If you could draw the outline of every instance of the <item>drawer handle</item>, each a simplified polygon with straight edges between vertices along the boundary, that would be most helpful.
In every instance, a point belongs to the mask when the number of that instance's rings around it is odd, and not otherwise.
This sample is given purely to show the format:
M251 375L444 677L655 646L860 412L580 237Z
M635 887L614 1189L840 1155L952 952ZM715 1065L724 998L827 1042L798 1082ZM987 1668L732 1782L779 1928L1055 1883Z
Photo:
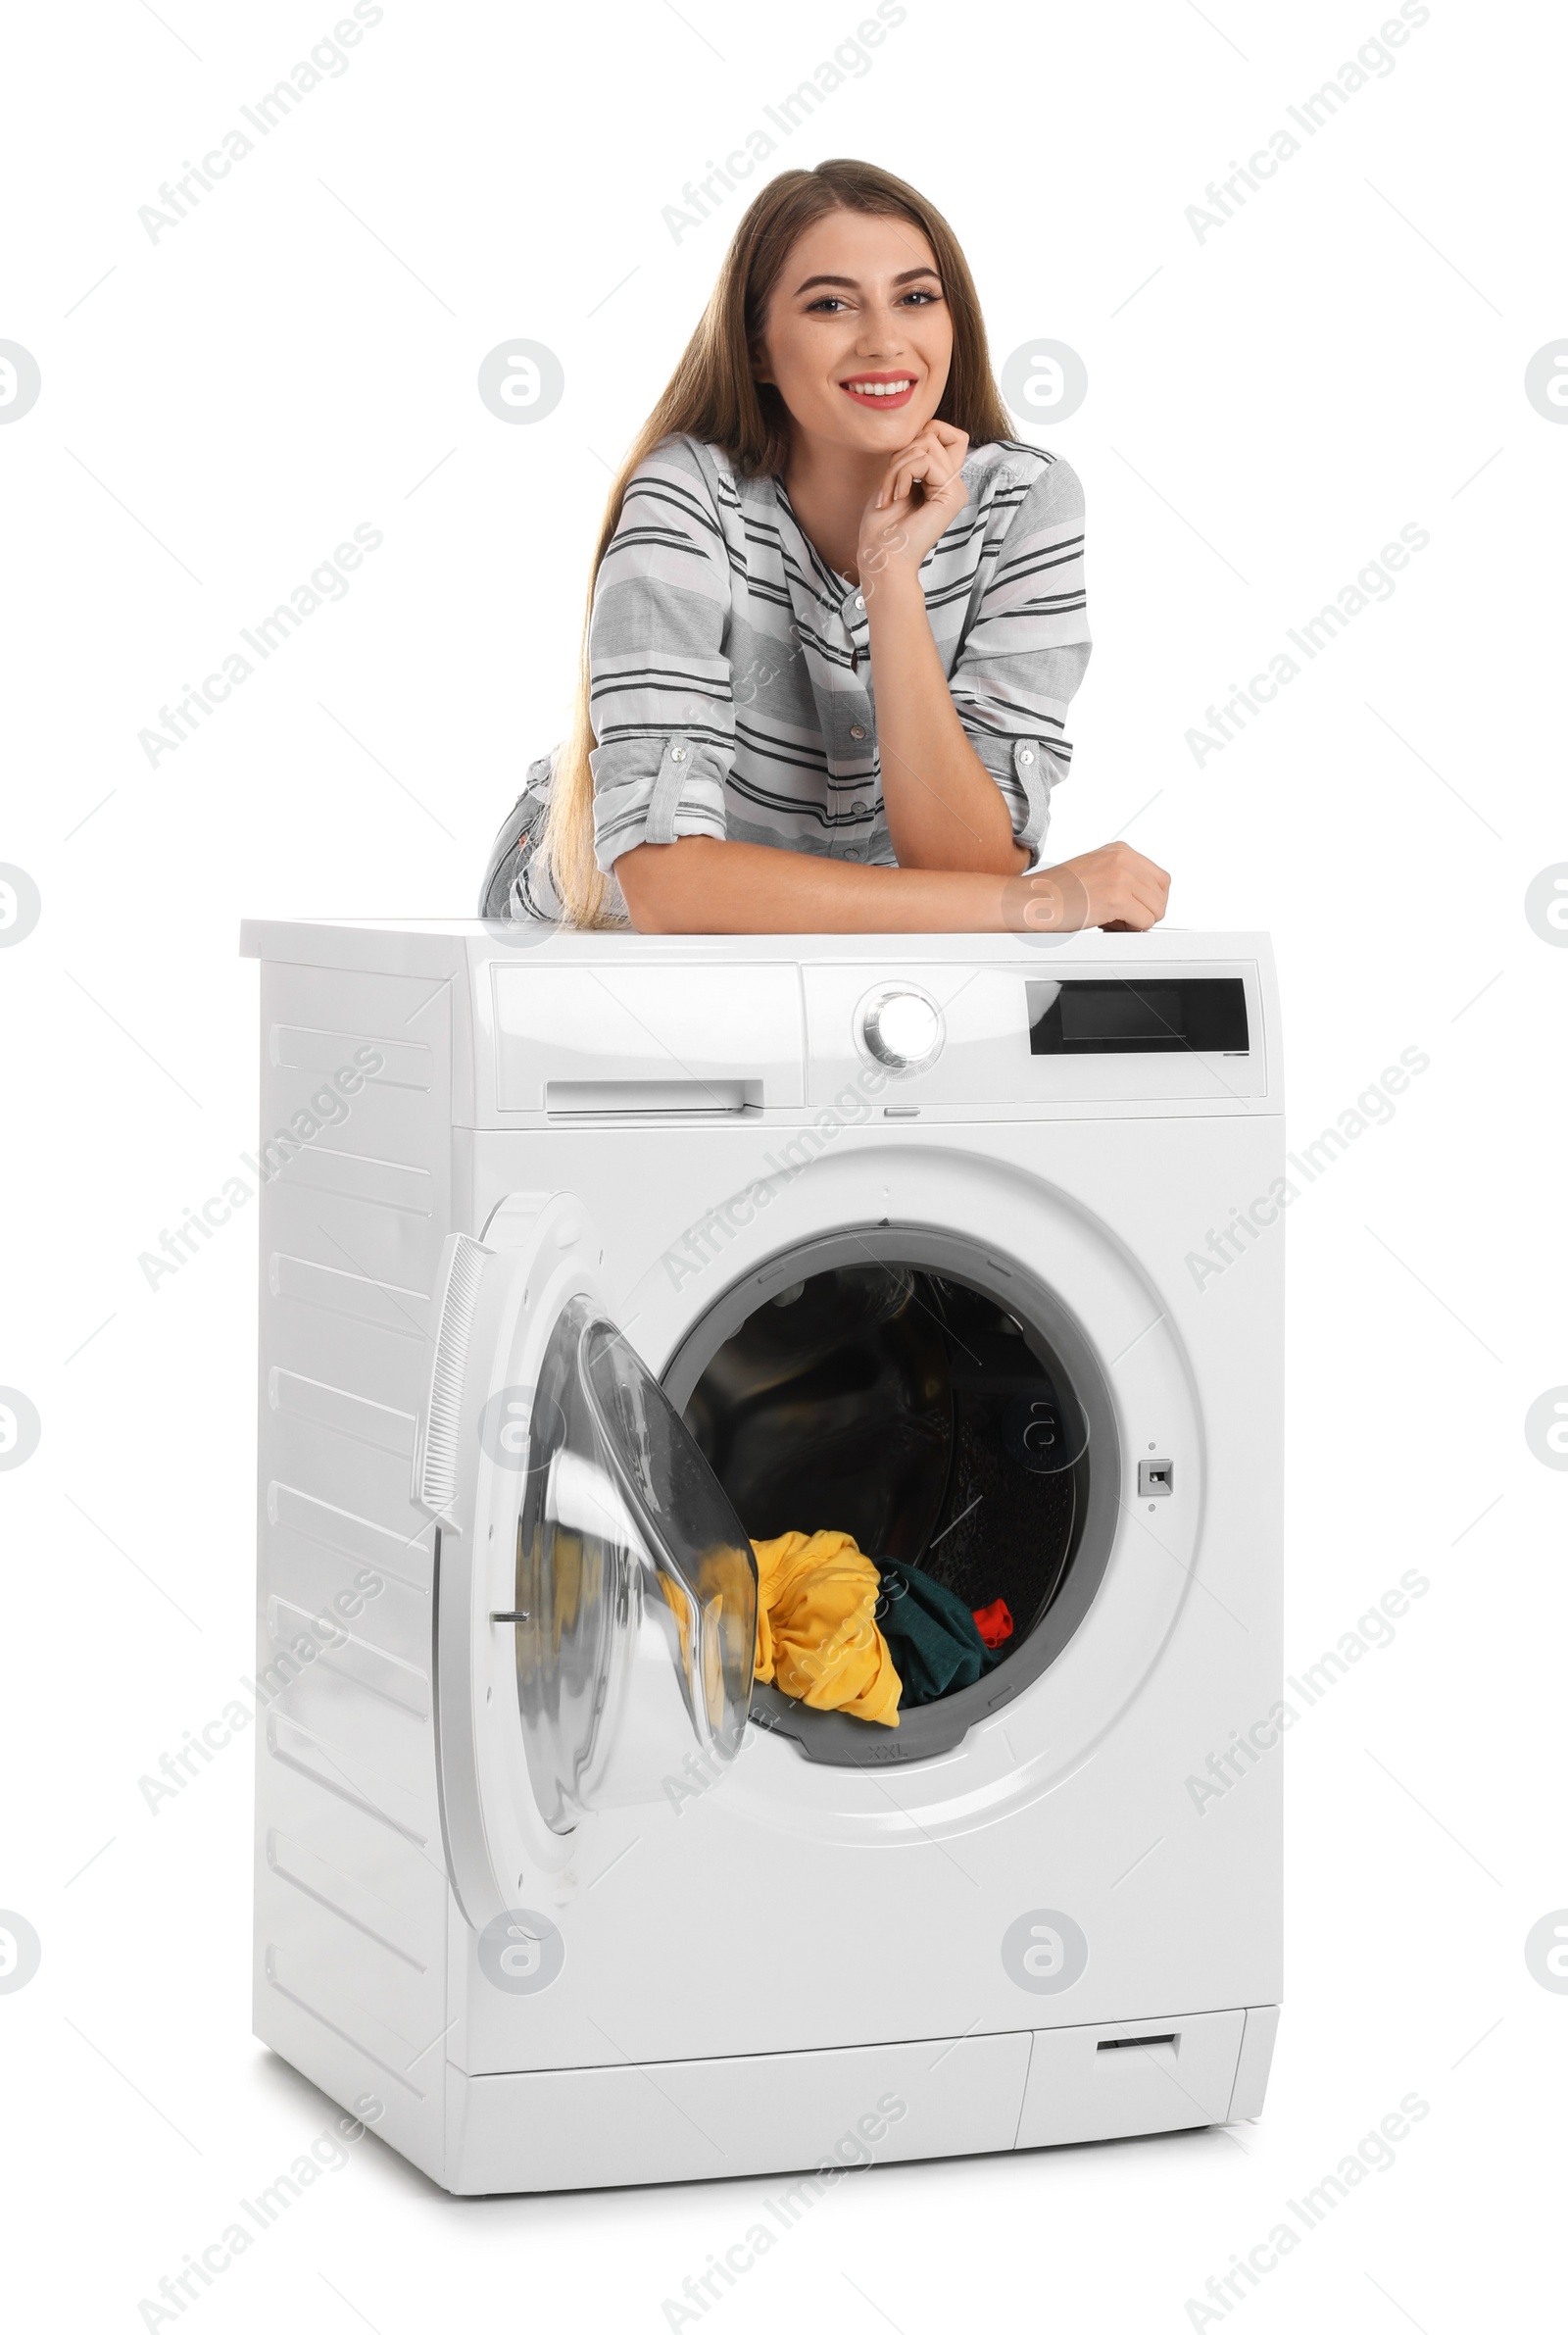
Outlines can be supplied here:
M687 1116L739 1116L762 1103L760 1080L715 1078L673 1080L554 1080L546 1083L545 1110L551 1116L672 1115Z

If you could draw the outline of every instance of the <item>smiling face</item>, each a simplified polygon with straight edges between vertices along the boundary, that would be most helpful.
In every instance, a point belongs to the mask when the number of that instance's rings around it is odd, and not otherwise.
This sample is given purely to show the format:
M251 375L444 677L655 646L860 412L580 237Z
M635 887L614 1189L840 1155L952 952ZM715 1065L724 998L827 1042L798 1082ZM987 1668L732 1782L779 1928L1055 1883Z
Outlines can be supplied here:
M839 211L825 215L796 240L773 288L754 361L757 379L776 385L791 418L793 429L862 455L887 458L908 443L935 414L946 385L953 348L952 320L931 247L921 231L905 218Z

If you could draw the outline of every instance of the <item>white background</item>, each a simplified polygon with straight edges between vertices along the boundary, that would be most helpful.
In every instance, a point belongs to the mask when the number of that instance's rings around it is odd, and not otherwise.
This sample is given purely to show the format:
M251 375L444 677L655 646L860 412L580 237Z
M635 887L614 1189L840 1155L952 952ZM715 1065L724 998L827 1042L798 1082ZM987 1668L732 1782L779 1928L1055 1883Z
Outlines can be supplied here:
M1173 871L1173 923L1273 930L1286 997L1293 1138L1310 1138L1408 1046L1432 1067L1291 1213L1289 1667L1316 1660L1412 1565L1431 1590L1290 1736L1288 2002L1265 2117L1228 2132L872 2171L846 2182L708 2314L724 2327L932 2330L984 2313L1030 2325L1185 2328L1188 2305L1412 2089L1431 2114L1231 2315L1255 2328L1446 2331L1525 2320L1562 2193L1554 2163L1568 2003L1527 1971L1525 1934L1568 1896L1560 1799L1563 1479L1526 1447L1526 1409L1568 1376L1561 1204L1564 952L1529 926L1526 885L1565 859L1561 673L1567 434L1526 401L1526 362L1568 328L1561 232L1564 22L1555 10L1431 1L1430 20L1234 218L1200 240L1184 215L1393 13L1375 0L1282 10L1244 0L948 10L909 0L906 19L766 167L856 154L908 176L954 224L981 287L995 361L1044 335L1082 354L1090 393L1059 426L1019 419L1085 480L1094 651L1054 834L1063 856L1121 829ZM465 915L525 763L563 735L590 545L610 477L694 325L744 197L674 240L661 212L853 32L859 5L530 8L391 0L349 62L156 243L136 214L331 28L335 1L87 0L12 18L0 126L7 253L0 328L42 368L38 404L0 435L8 696L1 856L39 886L38 928L1 956L8 1178L0 1378L37 1406L40 1448L0 1482L6 1626L0 1898L42 1937L39 1974L0 2001L8 2320L118 2328L328 2123L329 2104L249 2037L250 1737L151 1814L137 1780L228 1701L252 1649L254 1238L244 1215L154 1292L136 1261L255 1144L256 967L236 956L241 915ZM761 2183L459 2205L368 2139L185 2312L209 2329L667 2324L661 2303L757 2218ZM365 521L384 545L193 737L150 767L137 734ZM1184 733L1413 521L1431 545L1236 741L1197 766ZM520 334L559 354L567 390L548 420L507 427L474 391L485 352Z

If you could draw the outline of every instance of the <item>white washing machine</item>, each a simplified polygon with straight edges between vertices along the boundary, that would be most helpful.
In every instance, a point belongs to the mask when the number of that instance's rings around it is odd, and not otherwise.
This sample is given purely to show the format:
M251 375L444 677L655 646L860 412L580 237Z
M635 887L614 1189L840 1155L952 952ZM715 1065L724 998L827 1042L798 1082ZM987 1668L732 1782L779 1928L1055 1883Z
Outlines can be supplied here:
M248 922L241 946L262 961L256 2033L451 2192L474 2194L752 2174L1152 2133L1259 2113L1281 1982L1280 1588L1283 1123L1277 999L1265 937L1189 933L709 939L550 933L460 922ZM1014 1624L985 1675L882 1726L752 1687L756 1586L749 1537L841 1527Z

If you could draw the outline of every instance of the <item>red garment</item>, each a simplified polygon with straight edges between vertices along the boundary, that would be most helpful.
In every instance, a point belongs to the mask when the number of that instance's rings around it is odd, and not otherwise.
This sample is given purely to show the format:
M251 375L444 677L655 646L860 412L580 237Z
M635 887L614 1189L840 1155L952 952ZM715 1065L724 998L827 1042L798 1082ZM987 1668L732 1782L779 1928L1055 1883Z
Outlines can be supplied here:
M993 1650L1012 1636L1014 1629L1013 1618L1005 1602L999 1598L990 1605L973 1613L973 1618L983 1642L988 1649Z

